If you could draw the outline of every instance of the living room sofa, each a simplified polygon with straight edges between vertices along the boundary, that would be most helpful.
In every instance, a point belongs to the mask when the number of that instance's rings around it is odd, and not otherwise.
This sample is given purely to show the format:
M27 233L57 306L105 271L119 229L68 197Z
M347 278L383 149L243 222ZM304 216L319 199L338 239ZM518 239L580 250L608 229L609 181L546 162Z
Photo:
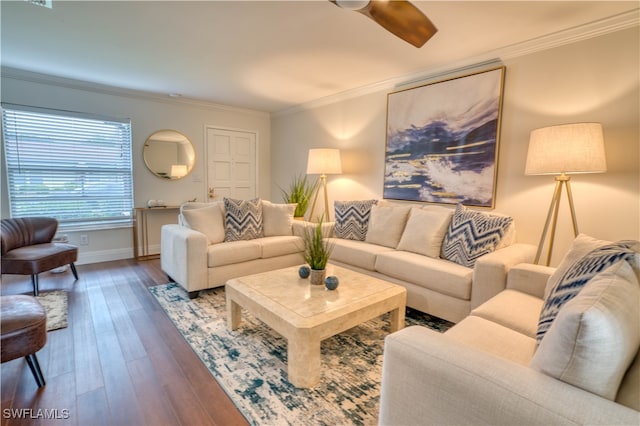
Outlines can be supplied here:
M416 424L460 425L465 424L545 425L558 424L640 424L640 315L639 311L640 297L637 245L632 262L622 261L592 277L575 296L561 307L539 344L537 340L539 319L554 286L584 254L607 243L580 235L558 268L527 264L518 265L510 269L506 289L472 311L470 315L443 334L417 325L386 336L384 351L379 423L383 425Z
M333 249L330 260L334 264L352 269L403 286L407 289L407 306L453 322L458 322L467 316L471 310L500 292L506 287L507 271L516 264L533 261L537 247L529 244L517 243L515 223L504 215L468 209L461 206L451 207L428 205L393 204L384 200L336 202L336 222L327 224ZM490 221L503 222L492 229ZM452 249L446 251L447 241ZM492 232L502 226L501 232Z
M182 204L180 211L178 224L163 225L161 232L161 268L171 279L182 286L189 294L190 299L197 297L200 290L222 286L231 278L302 264L302 259L304 223L293 219L295 204L274 204L264 200L254 200L253 207L260 213L245 215L239 218L230 218L233 214L225 206L225 202L200 203L194 202ZM245 235L236 235L244 231L249 233Z

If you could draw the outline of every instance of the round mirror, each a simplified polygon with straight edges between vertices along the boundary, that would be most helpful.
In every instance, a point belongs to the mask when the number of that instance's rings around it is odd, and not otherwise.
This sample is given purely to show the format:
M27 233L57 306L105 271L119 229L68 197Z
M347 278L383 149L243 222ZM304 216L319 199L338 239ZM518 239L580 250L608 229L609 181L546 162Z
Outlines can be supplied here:
M157 176L164 179L175 180L180 179L188 175L192 170L195 164L195 152L192 144L186 136L179 132L172 130L162 130L156 132L149 136L145 142L143 149L143 156L145 164L150 171Z

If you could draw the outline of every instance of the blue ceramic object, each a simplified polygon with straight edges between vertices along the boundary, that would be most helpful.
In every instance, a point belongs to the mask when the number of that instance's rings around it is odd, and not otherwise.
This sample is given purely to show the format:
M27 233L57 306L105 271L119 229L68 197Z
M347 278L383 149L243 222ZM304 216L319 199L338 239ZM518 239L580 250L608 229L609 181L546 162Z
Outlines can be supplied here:
M338 287L339 283L338 277L334 276L328 276L325 280L325 285L328 290L334 290Z
M304 279L308 278L310 274L310 268L307 266L301 266L298 272L300 277Z

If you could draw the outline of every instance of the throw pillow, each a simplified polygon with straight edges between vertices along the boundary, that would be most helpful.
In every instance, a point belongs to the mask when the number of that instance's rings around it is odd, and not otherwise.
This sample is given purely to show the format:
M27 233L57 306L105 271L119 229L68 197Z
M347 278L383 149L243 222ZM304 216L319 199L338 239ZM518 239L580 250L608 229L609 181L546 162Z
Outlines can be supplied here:
M453 213L452 210L439 209L437 210L428 210L416 208L411 208L407 223L397 248L400 250L408 251L434 258L439 257L443 240Z
M623 241L616 243L610 244L594 249L572 264L546 297L540 316L536 338L539 345L545 334L561 310L562 306L576 296L589 280L610 266L618 262L632 259L635 253L632 247L638 242L635 241Z
M441 257L472 269L479 257L494 251L498 245L513 221L512 217L493 215L468 209L458 203L455 210L442 246Z
M273 236L292 235L292 231L293 217L297 204L275 204L265 200L262 201L263 225L263 230L264 236Z
M372 206L377 203L377 200L363 200L359 201L334 201L335 215L334 237L338 238L361 241L364 241L367 233L371 209Z
M640 346L639 298L640 290L637 278L629 263L619 261L591 279L574 299L566 303L547 332L531 361L531 367L553 377L611 400L615 399L620 385Z
M262 206L260 199L244 200L240 200L228 198L224 198L225 212L225 241L251 240L263 236L263 229Z
M399 242L406 224L408 215L411 207L397 206L388 206L384 207L375 205L371 209L371 213L369 223L369 228L367 232L365 240L366 242L393 248L396 248Z
M216 202L205 205L207 207L193 208L182 208L182 217L184 226L202 233L207 236L208 244L215 244L223 242L225 238L225 234L224 215L220 203Z

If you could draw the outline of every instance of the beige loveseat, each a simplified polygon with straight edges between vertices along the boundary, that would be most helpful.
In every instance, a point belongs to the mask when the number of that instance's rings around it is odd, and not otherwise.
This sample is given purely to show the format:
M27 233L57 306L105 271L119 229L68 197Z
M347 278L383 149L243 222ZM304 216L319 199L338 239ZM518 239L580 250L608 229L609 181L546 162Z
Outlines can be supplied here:
M342 207L347 217L354 202L336 202L336 222L329 224L333 233L330 241L334 246L330 262L404 286L407 290L407 306L453 322L458 322L468 315L471 310L505 289L507 272L515 264L533 261L536 248L529 244L517 243L515 224L509 217L504 235L496 236L487 232L485 219L491 221L506 217L499 214L466 209L460 206L454 208L442 206L397 204L379 200L371 207L367 226L361 224L365 208L361 206L355 222L349 223L349 218L344 218L342 226L348 230L362 225L358 232L346 232L348 238L338 238ZM449 245L455 250L446 253L442 246L446 243L448 234L453 235ZM460 259L459 253L460 245L469 245L471 253L465 252ZM475 228L470 222L479 223ZM476 259L464 259L475 255ZM480 249L488 252L482 255ZM454 221L461 216L462 221ZM466 241L475 238L473 243Z
M274 204L264 200L257 200L261 213L260 225L262 230L255 235L244 236L240 240L229 241L227 213L224 202L202 203L186 203L181 206L179 224L164 225L161 230L161 268L171 279L181 285L189 294L189 298L196 298L200 290L222 286L231 278L303 264L302 254L303 244L301 237L305 224L292 219L295 205ZM242 227L246 224L257 226L255 216L238 226Z
M544 297L569 267L586 252L605 243L580 235L558 269L528 264L518 265L509 271L507 289L472 311L470 315L443 334L421 327L409 327L388 336L385 341L379 423L385 425L431 424L436 425L490 424L495 425L612 424L640 424L640 362L638 351L640 340L640 290L638 286L638 253L632 263L622 261L591 278L575 297L560 308L555 319L538 346L535 340Z

